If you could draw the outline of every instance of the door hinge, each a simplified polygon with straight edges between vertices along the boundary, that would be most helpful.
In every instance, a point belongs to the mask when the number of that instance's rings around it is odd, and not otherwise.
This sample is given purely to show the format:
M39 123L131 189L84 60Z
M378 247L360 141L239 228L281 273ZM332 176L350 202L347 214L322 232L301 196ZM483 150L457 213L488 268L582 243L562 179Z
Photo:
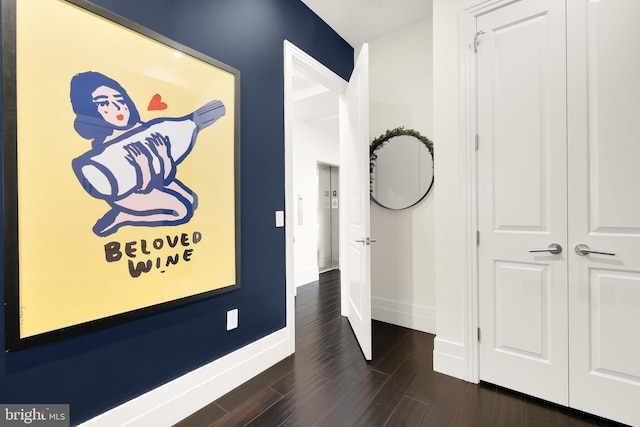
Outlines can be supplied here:
M477 53L478 49L478 46L480 42L479 39L479 35L480 37L483 33L484 35L484 31L479 31L474 35L474 39L473 43L474 53Z
M477 133L475 136L475 149L478 150L479 146L479 136Z
M476 244L479 245L480 243L480 233L479 229L476 233Z
M477 337L479 343L481 339L481 330L478 326L477 331Z

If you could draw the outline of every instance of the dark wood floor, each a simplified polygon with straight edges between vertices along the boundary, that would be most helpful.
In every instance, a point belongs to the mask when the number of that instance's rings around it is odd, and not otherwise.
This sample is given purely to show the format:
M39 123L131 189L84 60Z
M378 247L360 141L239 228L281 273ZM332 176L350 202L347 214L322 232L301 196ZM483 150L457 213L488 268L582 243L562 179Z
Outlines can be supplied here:
M243 426L367 426L451 426L510 427L567 426L578 427L619 425L485 384L474 385L432 371L433 335L375 321L373 325L373 362L365 361L346 319L340 316L339 272L335 271L322 274L319 282L299 287L296 299L296 353L179 423L174 427Z

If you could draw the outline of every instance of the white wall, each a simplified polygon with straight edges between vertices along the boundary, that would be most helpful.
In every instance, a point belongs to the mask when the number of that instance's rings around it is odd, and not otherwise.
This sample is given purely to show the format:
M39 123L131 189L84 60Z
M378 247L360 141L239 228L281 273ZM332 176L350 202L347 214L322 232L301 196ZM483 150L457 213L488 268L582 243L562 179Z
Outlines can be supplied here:
M317 251L318 243L318 192L317 163L320 162L333 165L339 165L339 137L320 130L311 126L296 117L293 124L293 183L294 205L294 278L296 286L300 286L318 280L318 268ZM302 197L302 225L299 224L299 197Z
M401 211L391 211L371 202L371 236L377 240L371 248L372 306L372 318L435 334L435 244L434 226L435 212L433 187L429 194L416 206ZM391 129L401 126L419 131L423 135L433 140L435 147L435 164L439 162L438 156L439 144L433 131L432 19L427 19L369 43L370 61L370 140ZM435 174L434 189L440 185L441 178Z
M464 227L463 208L465 201L463 174L464 134L461 65L459 42L459 14L471 0L433 0L433 52L434 124L434 139L436 146L435 174L437 182L435 189L435 243L437 250L435 254L436 274L437 329L434 353L434 369L464 379L468 379L468 371L464 328L466 315L464 273Z

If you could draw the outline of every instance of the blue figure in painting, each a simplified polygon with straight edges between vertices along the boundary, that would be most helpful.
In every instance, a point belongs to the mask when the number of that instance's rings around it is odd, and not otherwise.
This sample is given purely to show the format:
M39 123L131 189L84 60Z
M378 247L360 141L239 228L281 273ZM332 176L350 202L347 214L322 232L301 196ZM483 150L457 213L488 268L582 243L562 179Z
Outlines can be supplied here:
M192 113L178 118L158 118L145 122L141 121L138 110L124 88L116 81L98 72L88 71L74 76L71 81L70 99L75 116L74 128L81 137L91 140L92 149L72 161L72 168L86 191L94 197L105 200L112 208L93 226L93 232L100 237L110 235L124 225L145 226L159 226L184 224L190 220L198 204L196 194L176 178L176 167L190 152L200 131L213 123L225 114L225 108L222 102L217 100L211 101Z

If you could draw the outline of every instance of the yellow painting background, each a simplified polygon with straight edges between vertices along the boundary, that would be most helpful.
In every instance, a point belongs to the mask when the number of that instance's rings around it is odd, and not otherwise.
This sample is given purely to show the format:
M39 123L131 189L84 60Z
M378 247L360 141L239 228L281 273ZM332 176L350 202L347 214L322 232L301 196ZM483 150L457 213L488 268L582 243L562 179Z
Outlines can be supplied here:
M19 233L21 338L26 337L197 294L235 284L234 101L234 75L188 55L176 56L171 48L62 1L31 0L17 2L17 80ZM105 201L93 198L82 187L71 168L71 161L91 149L91 143L77 134L73 127L74 117L69 96L71 77L86 70L99 72L119 82L135 103L143 122L159 117L183 117L213 99L222 100L227 113L211 126L201 131L191 152L177 167L176 178L198 195L199 205L192 219L184 225L158 227L124 226L111 236L99 237L92 232L92 225L110 209ZM136 278L130 277L128 259L135 262L153 260L152 270ZM123 253L121 261L106 262L104 246L110 242L120 242ZM184 249L192 249L191 260L165 266L167 255L183 254ZM156 92L169 107L163 111L147 111L148 102ZM168 248L166 236L173 237L188 234L189 247ZM124 252L125 243L137 241L135 258L129 258ZM140 239L145 239L152 254L141 254ZM158 238L164 239L163 250L154 250L151 243ZM203 239L195 245L191 241L196 230ZM163 267L155 268L159 256Z

